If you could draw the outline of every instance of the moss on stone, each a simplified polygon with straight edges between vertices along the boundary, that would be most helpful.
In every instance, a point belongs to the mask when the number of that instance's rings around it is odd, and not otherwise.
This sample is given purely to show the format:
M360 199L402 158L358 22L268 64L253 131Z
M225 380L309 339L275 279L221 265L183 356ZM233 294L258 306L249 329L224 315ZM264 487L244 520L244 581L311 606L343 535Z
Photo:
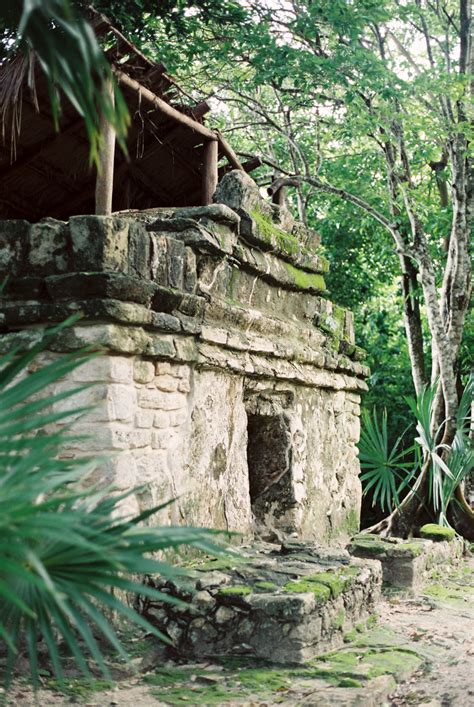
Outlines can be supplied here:
M383 649L378 649L370 651L367 656L367 662L370 666L368 674L368 678L374 678L383 675L390 674L397 680L402 680L416 670L421 665L422 660L415 652L398 648L387 648Z
M296 288L303 290L311 290L320 292L324 292L326 288L324 277L320 274L307 272L289 263L285 262L283 264L292 283Z
M323 603L329 600L331 596L331 591L329 587L315 581L308 577L304 578L306 579L291 581L285 584L282 588L284 592L291 593L311 593L315 596L319 603Z
M348 575L344 575L340 570L335 572L322 572L315 576L315 581L328 587L330 590L332 598L338 597L351 583L351 577Z
M343 678L339 681L338 685L339 687L354 688L359 688L363 687L363 683L359 680L353 678L347 677L348 678Z
M276 591L280 588L275 583L268 581L257 581L254 585L254 589L256 589L260 591Z
M305 593L310 592L324 601L330 598L336 598L346 589L350 586L354 578L358 573L357 567L345 567L334 571L320 572L316 574L306 576L297 580L286 583L282 591L294 593Z
M420 529L420 534L421 538L428 539L435 541L450 541L454 539L456 534L454 529L445 527L432 523L424 525Z
M347 513L346 518L344 523L347 534L351 536L359 532L360 524L360 516L358 512L354 509L350 509Z
M376 557L386 554L392 556L407 556L416 557L420 555L424 552L424 546L422 542L418 540L414 540L410 542L400 542L396 543L378 536L369 534L359 534L352 539L351 546L351 551L355 554L364 557Z
M284 670L276 670L264 667L260 668L241 669L237 674L235 682L240 686L247 690L260 694L267 691L280 691L291 686L291 682L285 676ZM229 680L229 685L232 686L233 680Z
M332 628L337 629L342 629L345 619L345 609L341 608L332 622Z
M421 555L424 551L424 546L422 542L412 541L414 542L402 543L391 546L389 550L390 554L395 555L407 555L411 557L416 557Z
M271 246L274 246L276 241L283 252L291 255L298 254L301 249L301 245L296 237L287 233L273 223L270 217L264 214L259 209L253 209L250 214L256 225L260 236Z
M54 692L58 692L70 698L70 702L88 702L94 693L112 689L114 685L113 681L104 679L98 679L82 677L78 678L64 678L62 682L56 679L51 679L46 681L46 687Z

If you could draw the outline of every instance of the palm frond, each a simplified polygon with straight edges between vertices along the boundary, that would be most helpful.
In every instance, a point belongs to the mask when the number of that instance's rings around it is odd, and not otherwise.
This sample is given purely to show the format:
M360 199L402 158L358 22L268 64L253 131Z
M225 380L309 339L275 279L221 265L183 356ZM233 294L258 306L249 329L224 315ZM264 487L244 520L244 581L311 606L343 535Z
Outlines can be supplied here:
M142 585L138 578L151 574L174 578L180 570L159 558L163 551L189 545L215 555L223 552L221 533L201 528L177 527L154 527L142 522L157 513L161 506L134 516L125 516L120 510L123 500L135 490L118 495L111 489L100 489L87 483L87 476L95 464L94 460L59 460L57 454L68 437L68 426L48 429L67 415L51 414L48 410L57 397L48 392L55 382L90 358L90 351L64 355L28 374L29 363L46 348L57 331L55 327L32 350L10 354L0 360L0 411L9 410L9 415L0 412L0 639L6 647L7 659L4 676L6 684L10 681L21 641L26 646L33 682L38 682L38 639L42 639L47 649L56 678L62 679L62 655L58 643L63 640L83 674L88 675L88 656L92 657L106 677L108 667L93 633L100 635L126 659L126 653L109 620L110 613L114 612L164 640L169 640L117 596L116 592L140 593L164 601L177 601L155 589ZM76 388L62 394L62 399L78 392Z
M372 505L380 504L382 511L386 508L390 511L400 503L400 493L408 484L413 475L407 465L408 458L414 448L400 449L406 430L398 437L393 446L389 448L387 417L387 410L383 411L380 420L375 409L372 414L363 409L362 416L362 426L359 444L359 457L362 470L361 479L365 496L371 491L372 497Z

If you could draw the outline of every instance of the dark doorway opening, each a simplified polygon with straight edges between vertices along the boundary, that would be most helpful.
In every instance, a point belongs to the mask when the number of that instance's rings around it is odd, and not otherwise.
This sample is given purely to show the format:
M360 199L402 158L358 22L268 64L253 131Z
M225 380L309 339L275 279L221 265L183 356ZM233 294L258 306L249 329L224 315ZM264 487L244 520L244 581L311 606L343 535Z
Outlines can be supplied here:
M295 500L291 474L292 458L291 433L288 416L284 414L265 415L248 413L248 435L247 454L251 507L259 533L267 538L274 537L278 529L285 532L292 532L293 528L288 526L283 517L295 504ZM263 528L267 531L262 533Z

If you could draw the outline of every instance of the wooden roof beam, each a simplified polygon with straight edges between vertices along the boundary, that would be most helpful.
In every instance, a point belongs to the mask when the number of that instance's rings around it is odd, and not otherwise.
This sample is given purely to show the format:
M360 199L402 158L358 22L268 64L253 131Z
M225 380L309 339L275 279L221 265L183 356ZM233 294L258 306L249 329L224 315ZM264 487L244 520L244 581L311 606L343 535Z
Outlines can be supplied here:
M217 132L217 137L219 145L221 151L227 159L233 169L244 170L244 169L237 155L234 151L230 145L220 132Z
M118 69L112 68L119 84L137 93L140 97L162 113L174 121L184 126L198 134L206 141L215 141L218 139L216 134L188 116L178 111L151 91L143 86L137 81Z

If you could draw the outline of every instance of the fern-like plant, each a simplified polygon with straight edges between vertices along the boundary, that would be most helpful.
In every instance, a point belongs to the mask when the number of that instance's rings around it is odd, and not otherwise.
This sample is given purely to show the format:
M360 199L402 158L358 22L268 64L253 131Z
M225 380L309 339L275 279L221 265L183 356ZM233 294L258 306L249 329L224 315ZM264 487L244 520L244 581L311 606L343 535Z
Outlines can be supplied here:
M83 484L92 462L61 459L58 454L70 430L63 424L68 412L54 412L53 403L72 395L78 388L53 395L47 392L52 384L82 364L88 353L67 354L28 372L31 363L49 344L58 331L54 328L35 346L26 352L12 351L0 360L0 640L6 650L5 682L10 681L20 648L27 652L33 681L37 685L39 678L38 643L46 647L56 677L62 681L62 661L59 643L63 643L85 676L90 675L89 658L93 660L107 678L107 664L96 637L100 634L125 660L128 656L108 618L113 612L163 639L157 630L119 598L121 593L138 593L169 602L169 597L141 583L139 578L146 574L175 575L180 571L157 557L157 553L187 544L208 552L219 552L214 533L205 529L184 527L154 527L144 522L160 510L155 507L136 517L123 517L119 505L124 496ZM52 424L56 431L48 432Z

